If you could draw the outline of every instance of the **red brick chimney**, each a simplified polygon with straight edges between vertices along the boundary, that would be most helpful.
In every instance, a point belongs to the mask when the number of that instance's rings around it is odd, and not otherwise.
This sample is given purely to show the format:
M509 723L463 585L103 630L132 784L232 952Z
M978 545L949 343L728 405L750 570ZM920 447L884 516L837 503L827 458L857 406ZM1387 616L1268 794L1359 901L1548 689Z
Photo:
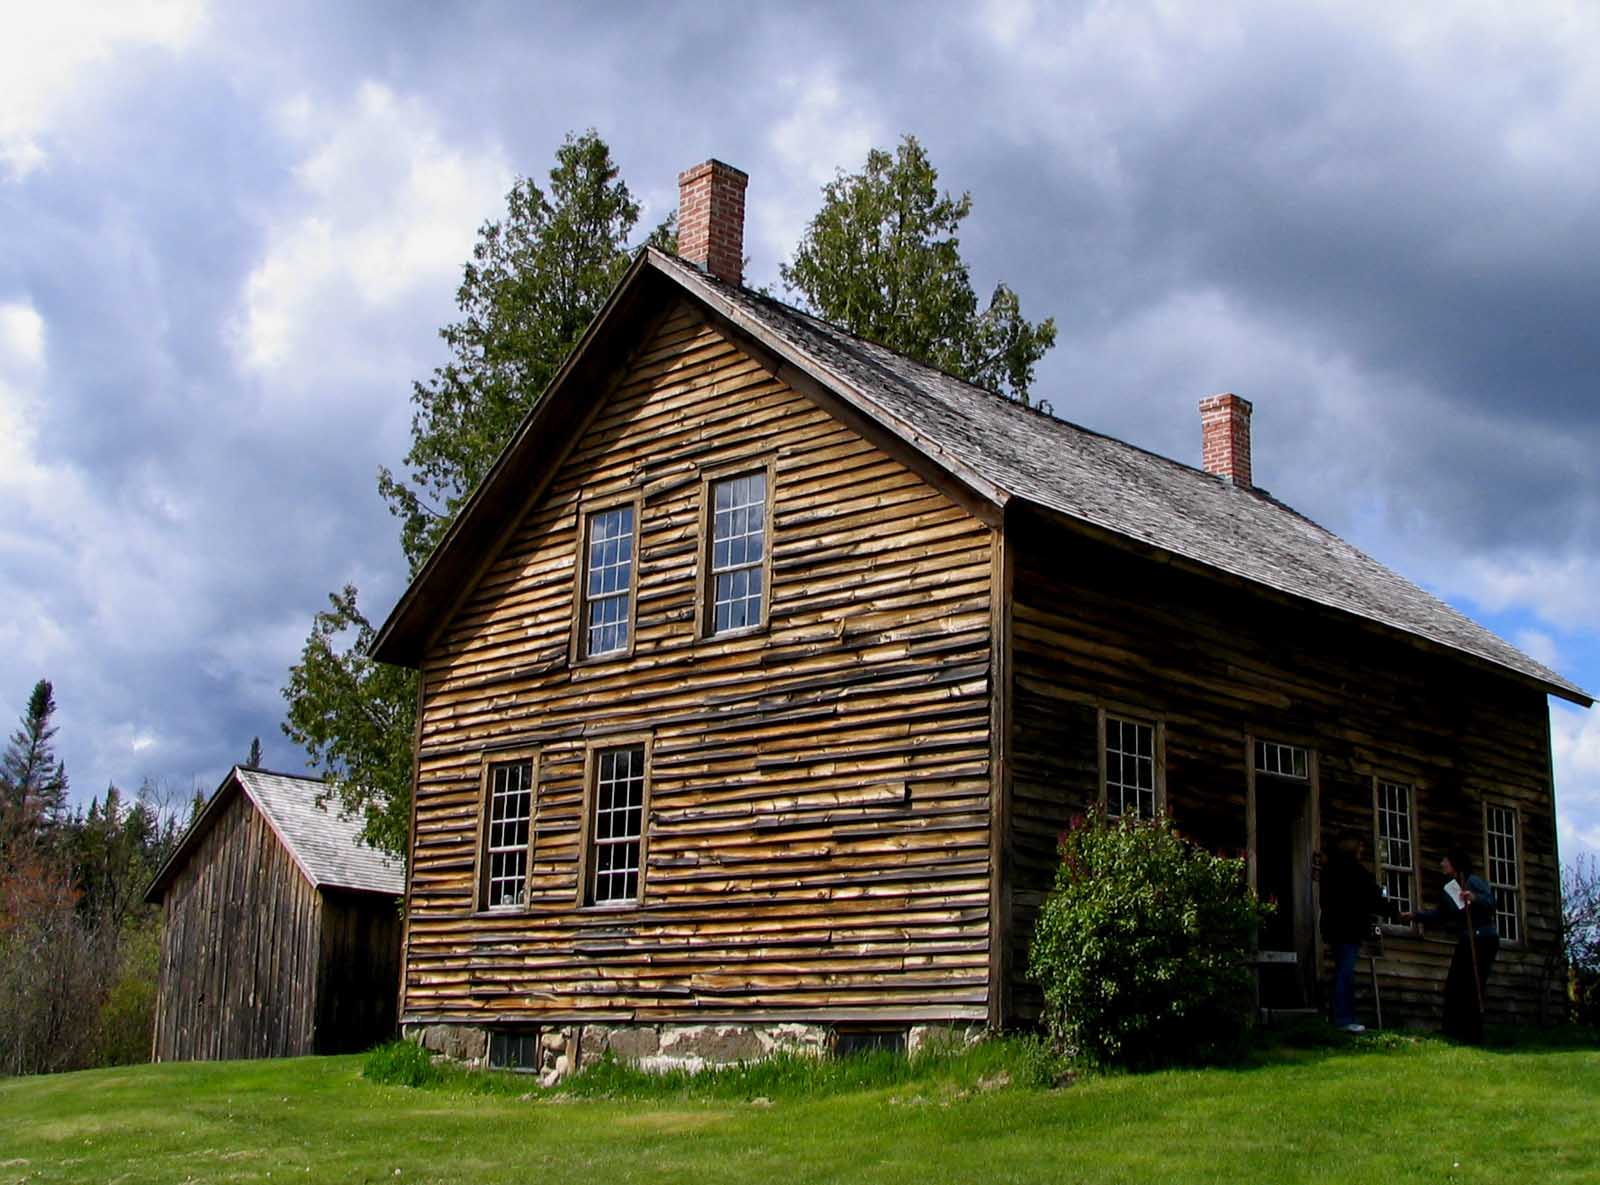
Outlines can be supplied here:
M1252 404L1232 393L1215 395L1199 401L1203 441L1202 459L1204 469L1210 474L1226 479L1243 488L1252 488L1251 441L1250 423Z
M714 158L679 174L678 253L680 258L731 284L742 284L744 199L748 178L745 173Z

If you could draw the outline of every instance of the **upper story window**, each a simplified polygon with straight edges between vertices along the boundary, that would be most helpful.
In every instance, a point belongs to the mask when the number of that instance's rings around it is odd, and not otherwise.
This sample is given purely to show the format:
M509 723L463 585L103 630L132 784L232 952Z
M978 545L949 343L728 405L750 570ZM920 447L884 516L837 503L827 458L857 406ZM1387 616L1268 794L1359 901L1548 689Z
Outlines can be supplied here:
M489 764L487 779L487 823L483 843L482 904L488 909L511 909L526 905L533 792L533 762L530 757Z
M758 627L764 623L766 609L768 473L764 470L709 482L709 565L707 633L712 635Z
M588 882L585 895L588 905L636 904L640 897L646 788L646 745L640 744L595 750L591 771L591 811L587 850Z
M1301 780L1309 780L1309 768L1308 751L1302 747L1261 740L1256 741L1256 773Z
M585 527L585 562L582 587L582 657L597 657L628 652L630 644L630 624L634 566L636 507L630 504L594 512L587 516Z
M1107 815L1116 817L1153 818L1158 808L1157 747L1157 727L1153 724L1106 714L1102 733L1103 783Z
M1485 806L1486 879L1495 894L1497 928L1502 942L1519 943L1523 940L1520 916L1520 856L1517 812L1514 807L1490 803Z
M1393 907L1398 913L1416 910L1413 793L1410 785L1378 779L1376 783L1375 800L1377 844L1377 860L1383 884Z

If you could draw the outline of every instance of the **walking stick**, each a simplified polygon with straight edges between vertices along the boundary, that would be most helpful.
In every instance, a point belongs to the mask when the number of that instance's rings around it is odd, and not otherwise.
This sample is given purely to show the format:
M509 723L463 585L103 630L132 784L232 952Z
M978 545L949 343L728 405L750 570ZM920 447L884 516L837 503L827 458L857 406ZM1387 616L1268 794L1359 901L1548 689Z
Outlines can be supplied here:
M1468 901L1466 911L1466 938L1471 956L1475 993L1481 1022L1485 1015L1485 1008L1482 978L1480 974L1476 943L1475 927L1471 913L1472 902Z

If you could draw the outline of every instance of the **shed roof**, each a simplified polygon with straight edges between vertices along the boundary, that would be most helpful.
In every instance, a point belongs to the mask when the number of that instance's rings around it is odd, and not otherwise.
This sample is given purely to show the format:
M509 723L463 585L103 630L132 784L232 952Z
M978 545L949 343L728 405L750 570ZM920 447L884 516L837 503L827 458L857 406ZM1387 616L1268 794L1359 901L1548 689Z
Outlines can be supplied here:
M637 324L638 290L687 294L716 317L830 390L990 504L1024 503L1276 592L1339 611L1500 668L1576 703L1591 704L1589 693L1262 490L1241 488L1205 472L1019 404L898 354L748 288L727 284L668 254L646 248L630 271L382 628L373 653L390 661L413 659L424 627L416 615L441 602L429 583L445 584L461 562L451 555L491 536L482 518L506 502L502 485L523 480L558 417L562 389L619 343L607 323Z
M404 892L404 871L399 862L362 842L359 836L361 821L318 804L318 796L326 791L326 784L319 780L235 765L186 832L145 893L145 900L156 905L170 882L176 876L235 796L242 793L256 806L313 889L341 889L398 896Z

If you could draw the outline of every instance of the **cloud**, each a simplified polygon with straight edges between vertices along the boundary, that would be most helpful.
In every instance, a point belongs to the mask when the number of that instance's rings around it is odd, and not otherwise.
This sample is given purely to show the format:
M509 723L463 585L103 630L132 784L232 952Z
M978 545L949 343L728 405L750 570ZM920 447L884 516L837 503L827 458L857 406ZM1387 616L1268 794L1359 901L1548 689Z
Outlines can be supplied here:
M326 363L328 327L347 323L353 313L381 313L422 288L447 288L468 255L477 225L500 206L513 174L500 151L492 146L474 151L447 141L426 102L368 81L342 110L331 112L303 97L282 105L279 122L288 136L305 144L306 153L294 171L298 191L289 206L268 215L265 253L246 281L232 340L238 359L247 369L272 373L289 369L303 376Z
M204 4L197 0L104 0L100 2L65 1L53 3L12 5L5 14L5 36L0 38L0 131L0 178L22 179L49 163L52 132L95 92L97 76L105 74L107 62L118 55L150 47L176 53L192 47L203 26Z
M1552 711L1551 728L1552 754L1560 819L1559 830L1564 860L1570 860L1579 850L1600 857L1600 711L1586 711L1567 705L1556 705Z

